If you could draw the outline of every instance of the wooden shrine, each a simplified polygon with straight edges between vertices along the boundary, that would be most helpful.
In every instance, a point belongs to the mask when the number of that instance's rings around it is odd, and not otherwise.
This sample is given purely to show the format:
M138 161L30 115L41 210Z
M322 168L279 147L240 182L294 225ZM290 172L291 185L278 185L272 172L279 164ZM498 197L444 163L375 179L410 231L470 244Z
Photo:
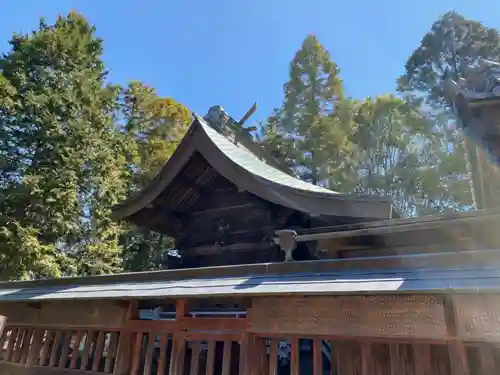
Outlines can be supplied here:
M206 119L196 118L182 143L155 180L133 199L114 208L115 217L174 237L179 253L164 271L0 283L0 375L52 374L179 375L367 375L371 374L446 375L499 374L500 368L500 270L499 211L491 210L402 219L389 200L340 194L293 178L286 169L252 141L244 130L227 124L230 118L215 108Z

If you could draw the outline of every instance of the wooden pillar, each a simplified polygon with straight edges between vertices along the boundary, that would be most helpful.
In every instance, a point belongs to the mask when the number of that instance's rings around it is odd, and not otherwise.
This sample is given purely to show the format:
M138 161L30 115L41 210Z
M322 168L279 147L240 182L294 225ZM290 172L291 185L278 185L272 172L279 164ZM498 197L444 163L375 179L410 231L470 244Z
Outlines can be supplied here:
M415 375L432 375L431 350L430 352L431 346L428 344L414 344L413 347L414 367Z
M182 375L184 368L185 346L185 338L181 330L175 330L173 337L173 342L171 356L170 368L169 375ZM176 321L179 322L181 318L185 317L186 309L186 300L178 300L176 303Z
M313 374L316 375L323 375L323 344L321 339L314 339L313 344Z
M244 332L246 333L242 333L240 341L240 347L239 370L239 375L252 375L251 364L253 346L252 344L253 342L253 338L251 334Z
M401 349L400 345L396 343L392 344L389 344L390 363L390 367L391 375L395 375L402 374L403 372L402 366L400 349Z
M112 375L123 375L128 373L131 367L132 361L132 347L134 339L134 335L132 332L128 332L122 331L119 337L116 352L116 357L114 370ZM126 323L130 320L138 318L138 302L134 300L135 301L130 301L128 306L124 314L123 322ZM87 334L87 341L89 338L89 334Z
M361 368L361 375L371 375L373 372L373 361L371 352L372 350L372 346L370 342L361 342L360 346ZM392 365L391 367L391 375L395 375L395 374L392 370Z
M451 375L470 375L468 363L468 358L466 348L462 341L451 341L448 346L448 350L450 363Z
M478 353L480 366L480 373L483 375L495 375L495 361L493 349L491 345L486 344L482 344L478 349Z

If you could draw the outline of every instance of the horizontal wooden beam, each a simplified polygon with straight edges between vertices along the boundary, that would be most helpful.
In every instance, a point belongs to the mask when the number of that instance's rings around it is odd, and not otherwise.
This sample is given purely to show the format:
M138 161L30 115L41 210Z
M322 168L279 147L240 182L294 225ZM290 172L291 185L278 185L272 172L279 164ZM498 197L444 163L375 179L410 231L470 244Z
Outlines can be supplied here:
M182 331L245 331L248 327L248 320L245 318L231 318L209 317L183 317L175 320L131 320L125 323L123 327L123 331L134 332L157 332L172 333Z
M184 317L179 319L179 324L182 329L189 330L201 330L208 331L212 330L217 331L246 331L248 327L248 320L245 318L230 318L208 317L201 318L195 317Z
M134 332L156 332L173 333L179 331L179 326L176 321L156 320L130 320L123 325L123 331Z

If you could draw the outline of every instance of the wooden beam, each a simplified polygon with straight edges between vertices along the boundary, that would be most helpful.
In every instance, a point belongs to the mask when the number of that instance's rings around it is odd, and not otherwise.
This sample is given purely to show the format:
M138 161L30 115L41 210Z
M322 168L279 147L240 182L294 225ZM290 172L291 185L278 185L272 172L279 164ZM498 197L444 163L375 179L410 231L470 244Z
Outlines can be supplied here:
M448 349L450 365L451 370L450 375L470 375L470 372L468 362L468 357L467 353L466 348L463 342L459 341L451 341L448 345Z
M248 320L245 318L229 318L207 317L184 317L179 319L178 324L179 328L185 330L194 330L217 331L245 331L248 327Z
M428 344L412 344L414 361L414 365L415 375L433 375L432 369L431 354L431 346Z

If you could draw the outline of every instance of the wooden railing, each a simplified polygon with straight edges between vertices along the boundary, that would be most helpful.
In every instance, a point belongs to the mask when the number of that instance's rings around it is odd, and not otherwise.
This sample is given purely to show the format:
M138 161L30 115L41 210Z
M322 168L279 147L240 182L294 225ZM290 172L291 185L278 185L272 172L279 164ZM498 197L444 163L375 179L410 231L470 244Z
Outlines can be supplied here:
M49 329L26 327L7 326L0 339L0 357L3 361L22 364L28 366L42 366L63 369L80 370L105 373L113 373L119 338L119 332L115 332L63 329Z
M276 324L292 331L292 324L299 316L298 309L288 314L289 322L283 322L285 318L255 321L250 318L206 317L188 317L184 310L184 304L178 302L175 320L139 321L137 313L127 313L122 325L117 329L62 327L54 328L35 325L6 325L0 337L0 375L60 375L68 373L75 375L105 373L116 375L273 375L286 373L293 375L311 374L316 375L370 375L375 374L406 375L473 375L478 374L491 375L500 373L500 351L492 342L462 341L451 335L441 339L429 339L418 337L375 336L322 334L317 326L296 334L277 332ZM286 345L285 362L280 351ZM305 337L304 332L316 332ZM321 324L328 328L325 322L324 316Z

